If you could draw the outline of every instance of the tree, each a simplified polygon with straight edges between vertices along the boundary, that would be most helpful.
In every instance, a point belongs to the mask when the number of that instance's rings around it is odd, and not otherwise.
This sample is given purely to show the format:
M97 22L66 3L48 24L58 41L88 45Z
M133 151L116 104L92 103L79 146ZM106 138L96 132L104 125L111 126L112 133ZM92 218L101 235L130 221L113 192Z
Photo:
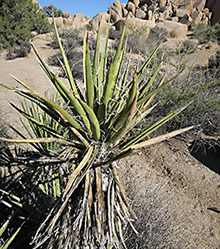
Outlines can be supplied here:
M63 13L61 9L58 9L52 5L47 6L43 7L43 9L48 17L52 17L52 10L53 8L54 16L55 17L59 17L63 16Z
M21 41L26 41L26 42L30 39L31 31L36 31L39 33L44 33L49 31L50 26L45 17L46 17L45 13L41 10L37 4L33 4L31 0L19 0L21 1L13 0L1 0L0 5L0 49L11 47L15 44Z

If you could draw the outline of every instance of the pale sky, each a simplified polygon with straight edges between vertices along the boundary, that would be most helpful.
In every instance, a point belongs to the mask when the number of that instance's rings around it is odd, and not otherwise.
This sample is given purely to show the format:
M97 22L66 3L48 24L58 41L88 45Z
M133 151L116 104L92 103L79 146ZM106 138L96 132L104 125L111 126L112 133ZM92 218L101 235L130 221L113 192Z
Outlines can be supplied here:
M107 11L109 7L114 1L115 0L38 0L38 4L39 3L41 7L47 6L51 4L53 4L56 8L60 9L64 12L70 12L72 16L73 16L78 13L84 14L84 16L89 16L89 18L91 18L97 14L101 12L107 12ZM128 0L120 0L121 3L125 2L126 4Z

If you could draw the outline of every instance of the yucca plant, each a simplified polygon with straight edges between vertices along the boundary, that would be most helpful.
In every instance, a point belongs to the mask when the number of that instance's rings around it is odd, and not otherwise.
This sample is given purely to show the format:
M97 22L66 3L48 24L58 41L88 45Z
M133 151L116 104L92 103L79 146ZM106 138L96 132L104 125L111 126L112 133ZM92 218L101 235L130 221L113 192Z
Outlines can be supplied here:
M126 22L114 57L108 66L106 62L109 28L110 23L106 32L104 48L100 57L100 30L98 31L94 56L92 64L90 58L88 33L84 38L84 74L85 92L82 92L74 80L61 42L55 22L54 23L55 34L59 45L63 60L62 66L66 73L69 83L69 90L49 68L42 59L36 48L32 45L41 66L57 91L53 101L46 96L42 96L22 82L15 78L23 89L0 84L31 102L29 107L26 102L21 102L21 108L16 107L12 102L11 105L29 121L29 127L23 122L24 127L29 135L29 137L12 127L23 138L19 140L2 138L1 141L16 143L29 143L39 152L40 157L26 162L18 160L23 169L31 167L33 185L45 196L50 196L50 201L45 209L43 220L38 228L32 241L33 248L119 248L126 247L123 235L123 226L128 223L136 233L131 220L136 217L126 197L125 190L120 182L117 170L117 160L135 153L143 148L165 140L192 129L192 127L179 130L154 138L149 138L152 133L186 108L185 106L168 115L150 126L141 124L157 104L152 105L155 95L175 78L167 80L164 74L159 83L154 80L159 76L160 64L151 79L147 82L143 77L143 73L150 63L158 48L154 50L148 59L136 71L132 71L133 77L129 78L131 69L129 64L124 67L123 60L125 53L124 39ZM4 230L11 219L7 219L0 232ZM5 247L7 241L1 248Z

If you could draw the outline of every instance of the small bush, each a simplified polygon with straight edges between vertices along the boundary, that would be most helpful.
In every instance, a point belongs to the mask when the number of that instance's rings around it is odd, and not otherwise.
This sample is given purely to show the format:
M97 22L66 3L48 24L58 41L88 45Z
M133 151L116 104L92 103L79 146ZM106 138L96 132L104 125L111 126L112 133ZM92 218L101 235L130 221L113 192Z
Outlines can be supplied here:
M188 103L192 102L192 104L182 113L173 119L166 128L169 130L174 128L186 126L196 125L200 125L203 132L208 133L211 135L218 133L220 134L220 126L213 120L216 120L216 116L220 116L220 95L219 82L215 76L216 75L211 74L207 68L205 69L202 67L195 67L190 72L183 74L183 76L176 80L161 93L161 104L163 107L161 113L167 113L167 110L174 109Z
M7 54L7 59L10 60L17 58L24 57L26 57L30 51L31 50L31 46L29 42L23 41L22 40L20 41L15 45L11 48L10 48L8 53Z
M209 41L217 41L220 45L220 24L218 24L218 23L212 26L211 25L201 24L203 23L196 25L192 25L192 27L191 28L194 34L194 37L199 40L200 43L207 43Z
M63 46L67 57L69 61L70 67L72 71L73 76L78 79L82 79L83 78L83 74L82 70L83 66L83 53L82 49L80 49L83 45L83 38L81 30L75 29L71 30L67 30L63 29L64 30L60 30L59 34L62 40ZM49 65L56 66L60 66L60 62L62 62L62 57L60 51L59 53L53 56L49 57L48 61ZM51 45L55 50L59 47L58 43L55 39L55 36L52 42ZM94 51L95 44L94 40L91 40L90 45L90 49ZM66 73L62 69L59 74L59 77L65 77Z
M138 53L145 54L147 53L158 45L164 41L165 37L165 30L161 28L156 27L152 29L151 28L149 36L146 40L144 37L142 33L147 31L143 29L135 29L135 31L130 33L127 37L128 41L128 48L134 53Z

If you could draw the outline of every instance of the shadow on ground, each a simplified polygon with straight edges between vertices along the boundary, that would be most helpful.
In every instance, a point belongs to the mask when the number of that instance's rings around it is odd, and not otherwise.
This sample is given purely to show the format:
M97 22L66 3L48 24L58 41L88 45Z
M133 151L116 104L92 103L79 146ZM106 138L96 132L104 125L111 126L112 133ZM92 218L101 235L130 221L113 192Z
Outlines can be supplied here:
M220 174L220 140L208 139L197 139L199 140L194 140L190 146L189 145L189 150L190 154L207 167L218 174Z

